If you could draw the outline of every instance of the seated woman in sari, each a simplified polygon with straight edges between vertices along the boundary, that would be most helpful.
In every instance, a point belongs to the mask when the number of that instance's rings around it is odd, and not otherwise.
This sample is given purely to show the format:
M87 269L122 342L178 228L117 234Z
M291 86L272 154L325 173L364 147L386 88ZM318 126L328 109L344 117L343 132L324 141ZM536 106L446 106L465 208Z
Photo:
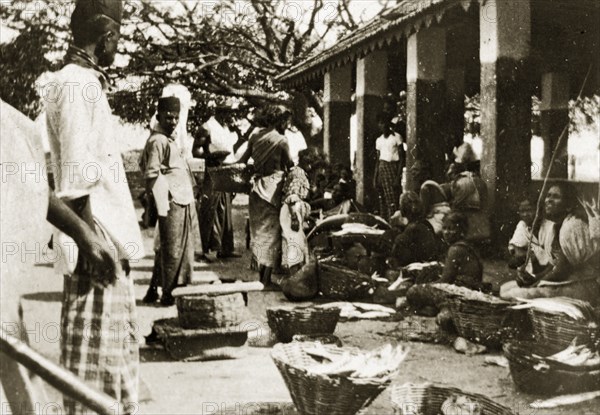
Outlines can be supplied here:
M505 283L501 288L500 295L503 299L530 298L545 298L563 296L588 301L594 305L600 303L600 246L599 241L591 239L588 225L578 211L577 193L569 182L561 182L551 186L545 198L544 209L546 218L549 222L544 226L548 229L540 229L540 239L542 250L531 249L530 261L519 269L519 275L516 280ZM538 256L538 252L546 254L549 261L544 265ZM550 234L542 238L542 231Z
M255 174L251 192L249 198L249 221L251 237L252 265L253 269L258 269L261 282L267 287L271 286L271 275L274 267L278 265L281 259L282 239L280 221L280 213L282 202L282 191L285 174L293 165L287 140L283 134L290 120L290 114L286 109L280 106L268 106L257 120L262 128L250 137L247 150L238 162L246 163L251 157L254 161L254 170Z
M425 220L423 206L419 197L414 191L409 191L402 194L400 198L400 212L408 221L406 228L395 238L388 263L393 268L399 268L412 263L423 262L428 262L440 259L443 255L443 246L441 240L435 235L433 227L429 222Z

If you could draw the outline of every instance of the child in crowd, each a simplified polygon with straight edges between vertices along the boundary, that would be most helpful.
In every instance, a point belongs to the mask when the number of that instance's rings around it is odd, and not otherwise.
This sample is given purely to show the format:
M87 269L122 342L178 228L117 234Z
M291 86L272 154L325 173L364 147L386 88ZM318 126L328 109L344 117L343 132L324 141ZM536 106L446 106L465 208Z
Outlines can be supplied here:
M298 166L293 166L287 174L283 188L283 203L280 214L280 222L282 229L282 251L283 253L282 264L292 274L304 265L308 258L308 247L304 230L304 224L310 213L310 206L306 201L310 191L310 184L307 176L304 170Z
M478 254L473 246L466 242L465 238L468 232L468 220L464 214L457 212L451 212L444 218L442 229L444 239L449 246L442 276L439 282L453 284L466 287L475 290L482 289L483 267Z
M509 263L509 267L515 269L524 264L527 256L527 251L531 237L531 229L535 215L535 209L533 204L529 199L525 199L519 204L518 213L520 220L516 227L514 234L509 242L508 249L510 256Z

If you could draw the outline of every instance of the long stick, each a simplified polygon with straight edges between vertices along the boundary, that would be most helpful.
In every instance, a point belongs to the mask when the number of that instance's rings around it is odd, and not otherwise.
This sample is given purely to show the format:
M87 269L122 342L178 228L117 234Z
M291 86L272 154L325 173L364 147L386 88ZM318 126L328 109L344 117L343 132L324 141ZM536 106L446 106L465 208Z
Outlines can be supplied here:
M541 207L543 196L547 190L547 185L553 165L557 156L559 148L560 148L568 130L569 126L569 122L567 122L560 135L557 141L551 156L540 192L537 200L535 216L532 225L532 231L530 234L528 247L525 264L529 263L531 256L532 249L531 249L533 237L533 231L536 227L540 219L539 214ZM590 65L577 97L578 101L581 97L591 71L593 64Z
M63 394L81 403L90 409L101 415L114 415L116 400L108 395L98 391L85 384L74 374L50 361L19 340L0 328L0 351L16 361L34 373Z

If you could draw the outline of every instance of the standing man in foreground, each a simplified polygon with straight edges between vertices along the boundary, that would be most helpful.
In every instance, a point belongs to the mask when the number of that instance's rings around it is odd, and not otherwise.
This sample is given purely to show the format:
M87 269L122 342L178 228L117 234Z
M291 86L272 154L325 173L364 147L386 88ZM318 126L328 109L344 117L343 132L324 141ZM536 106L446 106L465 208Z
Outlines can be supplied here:
M158 124L152 132L141 156L140 165L146 185L146 194L152 194L157 205L160 242L160 248L155 259L152 281L144 301L151 303L159 297L155 287L162 283L161 305L170 306L175 302L171 293L175 287L185 285L191 282L194 262L195 241L199 242L198 235L194 235L192 222L195 205L190 171L181 149L177 144L175 130L179 121L180 101L175 97L163 97L159 99L157 116Z
M135 300L133 282L129 275L129 260L143 258L143 244L118 145L115 139L114 119L105 93L108 81L102 67L108 67L113 63L117 49L122 15L122 2L113 0L78 0L71 18L73 42L67 53L63 67L52 76L53 87L47 97L47 124L56 184L56 194L106 242L115 258L116 272L106 274L85 262L71 239L59 230L54 235L55 249L60 249L63 254L55 265L65 277L61 322L61 363L91 386L103 391L115 398L119 413L136 413L138 405L138 370L139 362ZM64 398L64 413L73 414L85 413L85 408L81 404Z

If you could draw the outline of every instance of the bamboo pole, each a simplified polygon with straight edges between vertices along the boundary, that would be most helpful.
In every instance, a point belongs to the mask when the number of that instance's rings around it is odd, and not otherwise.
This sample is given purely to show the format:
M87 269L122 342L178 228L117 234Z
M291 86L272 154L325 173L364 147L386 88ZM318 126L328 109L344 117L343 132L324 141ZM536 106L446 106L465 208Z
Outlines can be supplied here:
M22 342L0 328L0 351L34 373L63 394L81 403L90 409L101 415L114 415L116 409L115 404L117 403L115 399L104 393L96 390L82 382L76 375L52 362L38 353Z

